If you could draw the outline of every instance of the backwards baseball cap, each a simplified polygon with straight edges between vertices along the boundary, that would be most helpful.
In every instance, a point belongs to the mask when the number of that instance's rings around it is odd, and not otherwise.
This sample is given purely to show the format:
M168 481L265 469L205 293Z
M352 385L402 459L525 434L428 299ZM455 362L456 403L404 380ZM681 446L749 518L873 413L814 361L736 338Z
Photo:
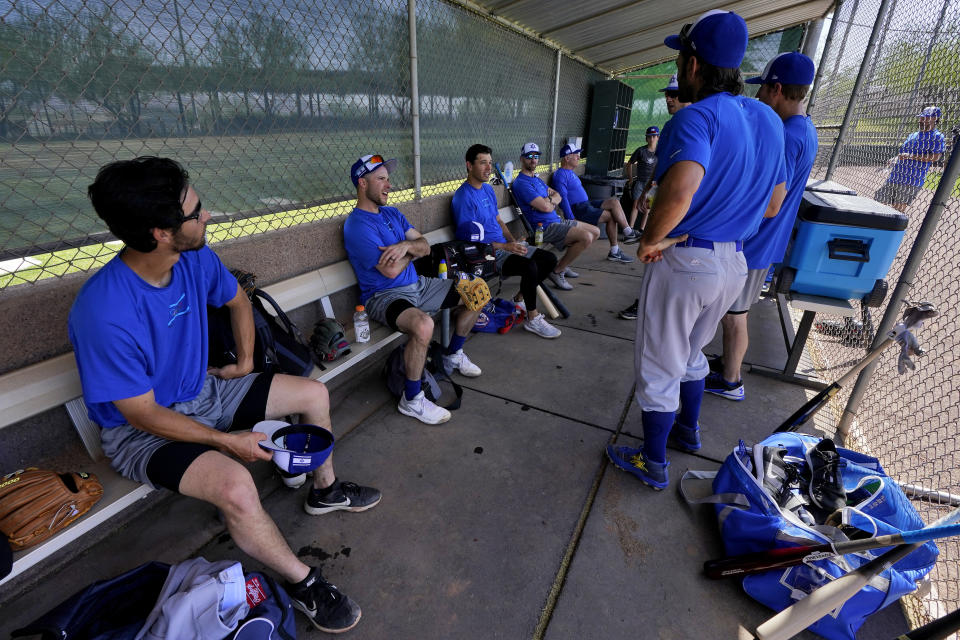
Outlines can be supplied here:
M381 155L373 154L375 155L365 155L358 159L351 167L351 178L354 186L358 186L358 180L368 174L376 170L381 166L385 166L388 172L391 173L396 169L397 163L397 159L391 159L387 160Z
M685 24L678 35L670 35L663 41L666 46L679 51L692 51L709 64L723 68L739 68L747 48L748 30L745 22L742 17L732 12L719 10L711 10L701 15L695 22Z
M786 52L780 54L769 61L760 76L750 78L744 81L750 84L773 84L778 83L788 85L812 85L815 73L814 63L808 56L797 52Z
M524 156L533 153L540 154L540 150L537 144L533 142L526 142L522 147L520 156Z
M670 79L667 86L657 91L661 92L665 92L670 91L675 92L679 92L679 88L677 80L677 75L673 74Z
M562 146L559 154L561 158L571 154L578 154L582 152L582 148L579 148L578 146L567 143Z
M646 131L645 135L648 136L659 136L660 134L659 128L656 126L651 126L646 129Z
M941 109L936 106L928 106L923 108L918 115L918 117L923 118L928 118L932 117L940 119L942 115Z
M274 464L284 472L298 474L311 471L322 465L332 452L335 441L331 432L318 426L309 424L298 424L292 425L286 422L275 420L257 422L252 431L266 434L267 438L258 442L262 448L272 452Z

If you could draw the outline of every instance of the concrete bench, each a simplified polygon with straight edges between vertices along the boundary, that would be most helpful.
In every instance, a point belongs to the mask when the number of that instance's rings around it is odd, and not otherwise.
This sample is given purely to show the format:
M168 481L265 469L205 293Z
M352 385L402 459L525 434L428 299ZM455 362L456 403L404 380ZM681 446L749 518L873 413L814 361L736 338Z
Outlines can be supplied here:
M89 419L81 396L82 390L73 353L68 353L0 376L0 429L63 405L66 409L91 459L81 470L94 473L103 484L104 490L103 498L82 518L42 543L16 553L11 573L0 581L1 585L24 573L30 568L152 493L151 487L123 478L111 468L101 449L99 427ZM350 262L344 260L264 287L286 312L319 301L326 317L333 317L330 296L358 284ZM325 365L325 371L315 366L312 377L326 383L396 341L402 334L374 323L371 327L371 339L367 343L351 345L351 353ZM424 234L431 245L454 239L454 228L449 226ZM514 220L515 214L511 206L498 210L505 223Z

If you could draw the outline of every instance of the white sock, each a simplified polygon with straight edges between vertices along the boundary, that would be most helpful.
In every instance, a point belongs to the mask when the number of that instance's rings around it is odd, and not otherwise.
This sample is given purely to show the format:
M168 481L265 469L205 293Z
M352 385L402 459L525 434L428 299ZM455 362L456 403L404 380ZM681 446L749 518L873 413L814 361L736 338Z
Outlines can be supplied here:
M634 229L629 227L628 227L623 230L624 235L628 237L633 235L634 233Z

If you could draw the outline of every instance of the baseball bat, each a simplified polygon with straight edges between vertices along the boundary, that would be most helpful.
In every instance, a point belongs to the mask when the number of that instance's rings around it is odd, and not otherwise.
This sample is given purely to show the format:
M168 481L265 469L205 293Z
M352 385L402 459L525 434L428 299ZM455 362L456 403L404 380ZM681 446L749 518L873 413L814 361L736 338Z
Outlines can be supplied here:
M951 634L960 629L960 609L959 609L919 628L904 634L899 635L895 640L944 640Z
M921 546L921 542L900 545L875 558L857 569L821 586L802 599L776 614L757 628L756 634L759 640L788 640L846 602L868 584L870 580L900 561ZM930 524L926 529L932 529L954 524L960 520L960 508Z
M570 313L568 309L555 293L545 286L542 287L545 294L549 299L553 306L554 306L560 317L565 319L570 317Z
M900 483L900 487L908 497L925 500L935 504L946 505L960 507L960 496L948 492L931 489L918 485L904 483Z
M769 570L788 567L825 558L892 546L913 543L919 543L960 534L960 523L932 528L926 528L898 533L878 536L860 540L827 543L786 548L778 548L765 551L741 554L705 561L704 572L707 577L715 579L758 573Z
M537 290L537 295L539 304L542 305L543 309L547 316L554 319L560 316L559 312L547 295L544 287L538 285Z

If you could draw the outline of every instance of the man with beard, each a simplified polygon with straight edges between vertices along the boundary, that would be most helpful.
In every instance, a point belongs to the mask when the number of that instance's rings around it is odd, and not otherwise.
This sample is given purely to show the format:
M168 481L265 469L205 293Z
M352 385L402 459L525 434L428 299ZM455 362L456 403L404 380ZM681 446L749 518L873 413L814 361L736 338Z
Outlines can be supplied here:
M474 377L481 375L481 369L469 360L462 348L480 313L464 308L453 280L418 276L412 261L431 252L429 243L408 221L398 209L386 206L390 189L389 173L396 168L396 159L385 160L381 155L364 155L351 167L350 176L357 190L357 203L344 224L345 249L360 285L362 300L371 318L409 336L403 352L406 377L405 390L398 404L398 411L428 424L442 424L451 418L450 412L427 399L421 387L421 376L434 330L434 322L430 314L445 309L454 309L454 331L442 357L447 371L457 369L463 376Z
M87 191L94 207L113 234L125 243L120 253L87 281L77 296L69 317L69 335L74 347L85 401L91 419L101 426L101 444L114 469L127 478L207 501L218 507L238 548L282 576L294 603L321 631L338 632L352 628L361 619L360 607L292 553L273 520L262 508L253 478L241 461L271 460L271 454L258 445L267 435L244 430L263 420L299 413L305 422L330 430L328 389L319 382L295 376L253 373L254 326L250 300L205 241L205 228L210 218L184 169L173 160L148 156L104 165ZM313 472L313 485L304 507L313 516L337 510L364 511L380 502L380 491L337 480L331 458ZM207 305L228 307L237 346L237 363L207 370Z

